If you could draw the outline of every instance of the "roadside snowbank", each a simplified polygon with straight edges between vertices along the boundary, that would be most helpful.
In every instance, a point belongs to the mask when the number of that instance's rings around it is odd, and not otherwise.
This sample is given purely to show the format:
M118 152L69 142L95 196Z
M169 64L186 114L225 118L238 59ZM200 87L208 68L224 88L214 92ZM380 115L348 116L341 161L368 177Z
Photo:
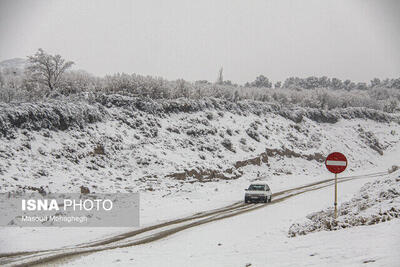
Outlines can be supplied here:
M336 221L334 218L334 211L332 207L324 210L307 215L305 221L292 224L289 230L288 234L291 238L300 235L305 235L312 232L337 230L345 228L363 225L371 225L392 220L396 218L400 218L400 177L398 174L388 178L374 181L374 182L365 184L355 196L349 201L342 203L338 209L338 217Z

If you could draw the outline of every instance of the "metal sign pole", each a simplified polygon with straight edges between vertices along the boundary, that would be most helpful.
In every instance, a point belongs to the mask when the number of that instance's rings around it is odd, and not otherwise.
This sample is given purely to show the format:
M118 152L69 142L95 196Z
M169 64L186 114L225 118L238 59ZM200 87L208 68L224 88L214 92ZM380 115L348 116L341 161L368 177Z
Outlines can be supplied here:
M335 172L335 196L334 207L334 211L335 221L337 218L337 175Z

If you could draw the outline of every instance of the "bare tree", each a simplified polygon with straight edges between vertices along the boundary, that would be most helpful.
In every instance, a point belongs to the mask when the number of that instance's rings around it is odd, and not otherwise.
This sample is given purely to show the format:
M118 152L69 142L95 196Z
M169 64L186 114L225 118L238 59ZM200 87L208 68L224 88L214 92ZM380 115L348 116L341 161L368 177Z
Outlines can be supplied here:
M74 62L65 60L59 55L53 55L47 54L44 50L40 48L33 56L28 56L29 64L27 69L30 73L32 79L37 82L46 86L52 91L58 86L65 71L72 66Z

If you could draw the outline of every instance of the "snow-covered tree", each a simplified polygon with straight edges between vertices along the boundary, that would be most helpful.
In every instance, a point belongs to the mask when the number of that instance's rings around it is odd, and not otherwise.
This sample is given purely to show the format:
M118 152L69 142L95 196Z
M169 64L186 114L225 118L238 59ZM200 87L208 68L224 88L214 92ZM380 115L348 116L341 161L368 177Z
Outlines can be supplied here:
M332 78L331 83L331 87L334 89L342 89L343 87L343 83L340 79L336 78Z
M367 90L368 89L367 84L363 82L360 82L356 84L356 88L360 90Z
M371 80L370 85L371 83L370 87L373 88L378 86L382 83L381 82L379 78L373 78L375 79Z
M28 59L29 63L27 69L31 74L31 79L47 87L51 91L58 87L59 84L65 71L75 63L71 61L67 61L59 55L53 55L47 54L44 50L40 48L33 56L29 56Z
M258 75L260 76L256 77L255 81L251 82L249 85L250 87L254 87L261 88L261 87L270 88L272 87L272 83L270 82L268 78L263 75Z
M321 76L318 80L318 83L320 87L326 88L330 88L331 86L331 81L328 77L324 76L322 78Z
M302 82L304 83L303 88L308 89L314 89L319 87L319 79L317 77L313 76L309 77L308 77Z
M186 81L182 79L178 79L177 81L176 79L176 88L175 86L176 93L176 97L182 97L189 98L190 96L190 92L189 87Z
M60 90L62 94L67 95L84 91L86 92L91 91L93 91L95 87L95 80L96 80L94 76L83 70L76 70L72 71L68 71L63 75L63 79L60 81L59 86Z
M391 84L391 88L393 88L400 89L400 78L396 78L398 79L393 79L392 83Z

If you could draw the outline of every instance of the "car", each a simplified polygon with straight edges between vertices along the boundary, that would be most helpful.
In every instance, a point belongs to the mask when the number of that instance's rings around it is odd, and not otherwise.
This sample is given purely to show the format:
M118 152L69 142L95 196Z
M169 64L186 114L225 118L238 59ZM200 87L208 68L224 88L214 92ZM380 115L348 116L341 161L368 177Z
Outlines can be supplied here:
M245 189L245 200L244 198L245 203L254 202L262 202L266 203L272 201L272 193L267 183L257 182L259 183L253 183L247 188L249 189Z

